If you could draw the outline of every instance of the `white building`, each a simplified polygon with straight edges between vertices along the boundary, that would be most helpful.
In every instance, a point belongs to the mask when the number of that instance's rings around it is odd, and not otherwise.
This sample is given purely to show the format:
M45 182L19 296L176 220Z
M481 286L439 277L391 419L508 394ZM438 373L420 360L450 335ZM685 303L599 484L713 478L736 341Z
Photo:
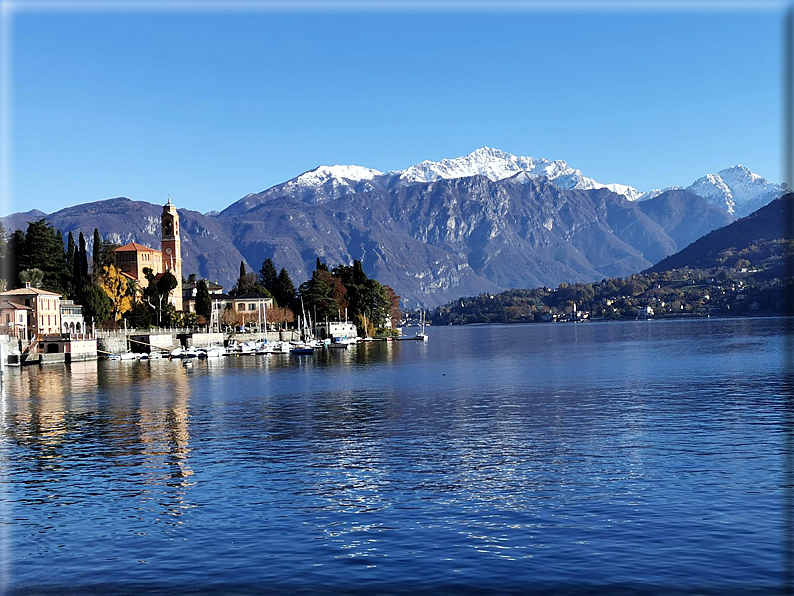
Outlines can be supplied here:
M62 333L79 334L86 332L85 323L82 311L82 305L75 304L73 300L62 300L60 308L61 310L61 317Z
M354 338L358 336L356 324L348 322L328 322L315 325L314 334L321 339L329 338L335 340L349 338Z

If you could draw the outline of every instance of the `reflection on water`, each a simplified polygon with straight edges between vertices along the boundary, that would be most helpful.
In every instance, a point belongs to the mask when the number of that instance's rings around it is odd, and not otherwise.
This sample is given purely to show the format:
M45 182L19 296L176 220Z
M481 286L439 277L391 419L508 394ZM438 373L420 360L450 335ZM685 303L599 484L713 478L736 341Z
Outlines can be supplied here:
M380 342L308 356L243 356L196 362L189 368L170 361L88 363L8 371L2 389L2 476L0 541L3 581L9 589L80 593L186 591L201 593L257 592L268 585L282 591L395 590L457 591L463 586L504 589L551 586L570 591L625 585L627 591L774 591L782 582L784 384L783 335L779 320L640 322L628 324L539 325L431 329L431 342Z

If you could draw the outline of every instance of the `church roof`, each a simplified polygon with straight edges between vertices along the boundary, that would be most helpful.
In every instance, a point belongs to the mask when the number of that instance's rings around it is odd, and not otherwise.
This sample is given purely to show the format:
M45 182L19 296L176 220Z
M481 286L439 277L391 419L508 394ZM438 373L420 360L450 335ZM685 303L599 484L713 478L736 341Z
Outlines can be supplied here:
M127 251L148 252L161 252L157 250L134 242L132 242L115 249L115 252Z

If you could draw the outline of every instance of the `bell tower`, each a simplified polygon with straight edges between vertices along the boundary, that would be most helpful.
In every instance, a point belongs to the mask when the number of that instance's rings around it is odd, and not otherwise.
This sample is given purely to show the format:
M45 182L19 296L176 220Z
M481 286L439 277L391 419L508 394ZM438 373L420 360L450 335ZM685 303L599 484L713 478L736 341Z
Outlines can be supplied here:
M162 233L161 246L163 270L172 272L177 281L177 286L172 292L169 300L175 307L177 311L182 310L182 273L181 250L181 235L179 217L178 213L169 196L168 201L163 207L161 218L161 225Z

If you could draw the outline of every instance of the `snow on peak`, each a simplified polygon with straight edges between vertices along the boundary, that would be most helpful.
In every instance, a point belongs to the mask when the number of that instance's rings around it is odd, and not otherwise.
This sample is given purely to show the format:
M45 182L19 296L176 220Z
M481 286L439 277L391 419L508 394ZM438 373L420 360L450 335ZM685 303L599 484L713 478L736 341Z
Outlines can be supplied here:
M741 165L736 165L712 174L708 174L700 178L686 189L705 198L710 202L726 210L732 215L737 212L741 213L760 207L785 192L785 187L770 182Z
M521 172L533 178L546 177L557 186L567 189L584 189L607 188L634 201L641 193L630 186L618 184L603 184L584 176L581 171L573 168L564 161L513 155L504 151L489 147L482 147L465 156L433 162L425 161L403 170L389 173L399 176L400 182L431 182L443 179L459 178L477 175L482 175L494 181L512 177Z
M288 187L300 189L300 193L308 193L314 202L339 197L352 191L379 187L383 184L390 186L417 182L424 183L482 175L493 181L514 177L521 182L544 177L561 189L587 190L605 188L632 201L651 199L668 190L683 188L678 186L642 192L628 185L614 183L606 184L587 177L564 161L515 155L496 148L483 146L464 156L433 161L426 160L405 169L384 173L374 169L353 165L320 166L284 183ZM785 192L785 187L771 183L742 165L736 165L698 179L685 189L705 198L733 215L745 214L763 205Z
M380 171L364 167L353 165L337 165L327 166L323 165L302 174L295 179L295 182L302 185L319 186L324 184L330 180L348 180L352 181L371 180L378 176L383 175Z

